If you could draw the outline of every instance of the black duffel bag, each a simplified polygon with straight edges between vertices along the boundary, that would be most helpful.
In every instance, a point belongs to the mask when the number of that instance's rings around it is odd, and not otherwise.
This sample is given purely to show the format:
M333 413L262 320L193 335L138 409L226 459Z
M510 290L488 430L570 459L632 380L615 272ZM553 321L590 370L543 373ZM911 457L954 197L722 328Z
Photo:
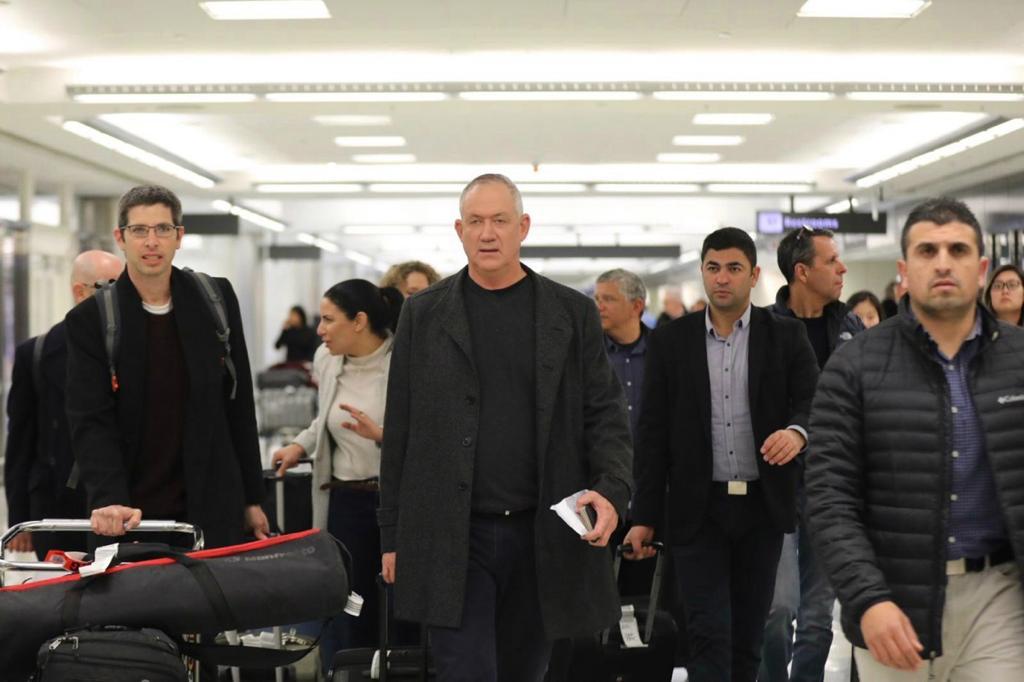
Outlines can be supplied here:
M84 578L78 574L0 589L0 671L12 674L4 679L18 679L35 668L33 658L41 642L79 628L112 625L134 628L153 627L175 637L189 633L252 629L328 618L344 611L349 588L342 546L328 534L313 530L246 544L182 554L152 543L122 544L117 560L135 562L112 567L104 573ZM244 653L244 647L201 647L193 651L182 645L183 654L225 665L282 665L281 652L257 650Z
M66 682L70 681L137 682L144 680L151 682L188 682L187 672L176 643L165 633L148 627L140 629L109 626L92 629L78 630L53 639L43 644L37 655L37 670L33 682Z

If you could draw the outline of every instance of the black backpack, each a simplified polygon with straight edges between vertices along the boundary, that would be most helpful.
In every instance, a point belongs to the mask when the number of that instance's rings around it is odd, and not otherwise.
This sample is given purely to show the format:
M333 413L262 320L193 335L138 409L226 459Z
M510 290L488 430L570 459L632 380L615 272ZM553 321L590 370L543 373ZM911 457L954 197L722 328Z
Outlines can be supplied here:
M187 672L177 644L164 632L149 628L129 628L106 626L73 631L50 640L42 645L37 656L37 668L33 682L63 682L85 680L94 680L106 682L138 682L143 679L152 682L188 682Z

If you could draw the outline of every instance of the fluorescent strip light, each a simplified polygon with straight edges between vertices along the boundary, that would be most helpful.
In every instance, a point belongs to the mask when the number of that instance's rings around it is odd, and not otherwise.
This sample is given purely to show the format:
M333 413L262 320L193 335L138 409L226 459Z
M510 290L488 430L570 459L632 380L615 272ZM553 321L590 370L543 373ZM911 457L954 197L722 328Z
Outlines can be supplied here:
M286 228L286 224L278 220L269 217L225 200L215 200L211 203L215 209L229 213L256 225L275 232L283 232Z
M449 94L442 92L270 92L265 95L266 100L278 102L305 103L362 102L434 102L448 100Z
M345 250L344 255L345 257L354 262L367 266L372 266L374 262L372 258L369 256L354 250Z
M580 183L521 183L516 186L524 193L579 193L587 191L587 185Z
M406 145L406 141L404 137L400 136L339 136L334 139L335 144L341 147L354 147L358 148L377 147L401 147Z
M878 18L901 19L913 18L919 14L931 4L931 0L806 0L796 15L803 18Z
M200 7L213 20L294 20L327 19L332 18L323 0L212 0L198 3Z
M694 184L678 183L674 184L668 183L663 184L645 183L598 183L593 186L594 192L605 193L614 193L625 194L636 193L667 194L696 192L700 190L700 185Z
M699 260L700 256L700 251L694 250L684 252L679 256L678 261L680 264L684 264L692 262Z
M317 238L313 235L308 233L299 233L295 236L297 240L302 243L313 246L315 243Z
M656 160L661 163L714 163L721 160L721 154L715 153L690 153L685 152L681 153L660 153L656 155Z
M214 187L215 181L171 161L94 128L78 121L65 121L62 125L62 129L150 167L154 168L202 189L208 189Z
M846 199L841 200L829 205L824 208L824 212L832 214L844 213L856 208L860 205L860 201L854 197L852 200Z
M694 115L692 122L697 125L720 125L724 126L743 125L765 125L770 123L775 117L769 113L699 113Z
M368 186L368 190L373 193L422 193L457 194L461 193L464 188L464 184L448 183L373 183Z
M1024 94L1018 93L996 92L989 93L983 92L935 92L867 91L852 91L845 94L847 99L863 101L926 102L958 101L1001 102L1009 102L1024 101Z
M863 188L869 188L886 181L906 174L925 166L989 142L1024 128L1024 118L1015 118L930 151L900 162L861 178L856 181L857 186Z
M416 227L408 225L349 225L342 228L345 235L370 235L374 236L395 235L407 235L416 234Z
M458 93L459 98L468 101L634 101L642 98L642 93L634 91L467 91Z
M392 154L382 153L380 154L354 154L351 158L353 162L360 163L416 163L416 156L413 154L406 154L398 153Z
M673 137L672 144L678 146L734 146L742 144L746 138L739 135L677 135Z
M320 115L312 117L314 121L322 125L333 126L386 126L392 123L391 117L387 115Z
M362 185L351 183L262 183L255 185L256 192L265 193L295 194L314 193L357 193L362 191Z
M711 183L706 186L707 191L715 193L752 193L756 194L799 193L811 191L812 187L810 184L796 183Z
M257 99L257 95L249 93L84 93L73 95L75 101L83 103L112 104L149 104L172 103L239 103L252 102Z
M819 91L799 91L745 90L727 91L695 90L693 91L656 91L652 93L652 97L657 100L672 101L825 101L834 99L834 93Z

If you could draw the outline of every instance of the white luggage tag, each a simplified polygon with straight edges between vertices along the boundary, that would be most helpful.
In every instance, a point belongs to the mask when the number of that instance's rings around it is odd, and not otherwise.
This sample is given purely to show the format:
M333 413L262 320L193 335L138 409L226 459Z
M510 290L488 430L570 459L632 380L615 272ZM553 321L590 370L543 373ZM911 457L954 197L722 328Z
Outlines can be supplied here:
M115 544L100 546L94 553L94 559L92 563L81 567L78 572L82 576L90 576L104 573L109 567L114 558L117 556L119 544Z
M643 648L647 646L642 640L639 631L638 623L636 618L634 606L630 604L621 606L622 617L619 622L619 626L625 648Z

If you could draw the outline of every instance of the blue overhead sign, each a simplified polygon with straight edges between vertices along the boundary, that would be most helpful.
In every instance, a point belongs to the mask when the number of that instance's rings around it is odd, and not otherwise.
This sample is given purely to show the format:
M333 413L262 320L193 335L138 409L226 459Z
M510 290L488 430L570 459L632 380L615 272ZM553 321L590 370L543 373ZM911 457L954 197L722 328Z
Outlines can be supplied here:
M876 219L871 213L854 213L848 212L832 214L821 212L791 213L779 211L758 211L757 216L757 232L763 234L781 234L785 231L805 227L816 230L825 229L838 233L851 234L885 234L887 230L886 212L879 212Z

